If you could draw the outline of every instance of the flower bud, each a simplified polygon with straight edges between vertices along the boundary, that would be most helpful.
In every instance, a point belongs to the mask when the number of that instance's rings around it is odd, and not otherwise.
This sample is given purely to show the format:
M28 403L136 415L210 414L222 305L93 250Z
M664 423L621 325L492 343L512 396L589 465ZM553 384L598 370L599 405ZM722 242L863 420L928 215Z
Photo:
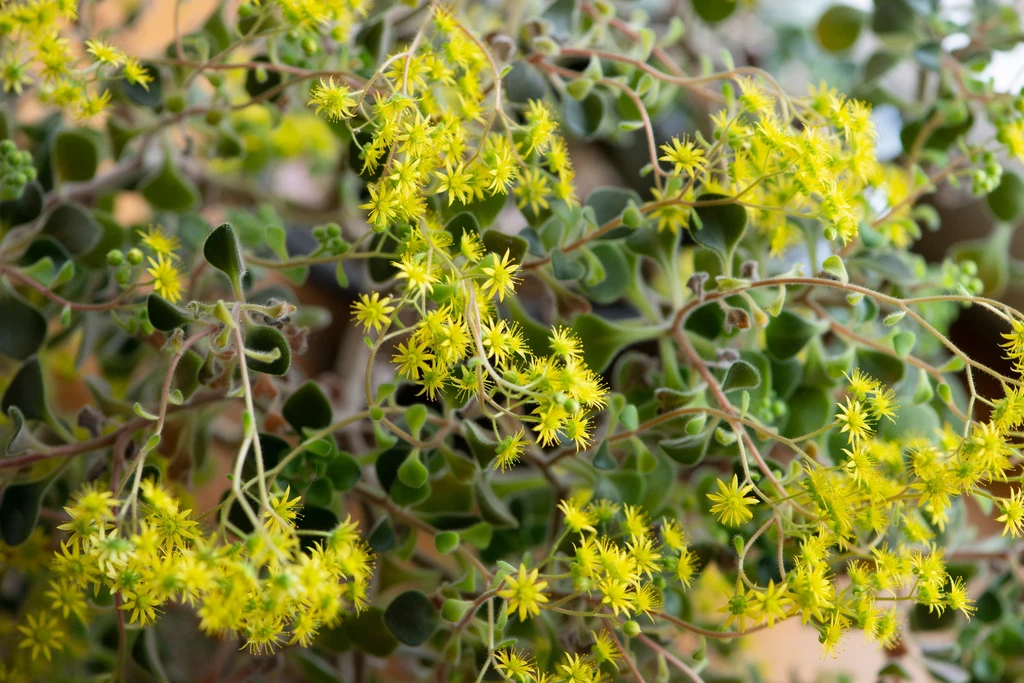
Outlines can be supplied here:
M144 256L143 252L137 248L132 248L127 254L127 259L129 263L133 266L137 266L141 264L143 260Z
M633 620L629 620L623 624L623 631L627 636L631 637L635 637L641 633L641 627L637 622Z

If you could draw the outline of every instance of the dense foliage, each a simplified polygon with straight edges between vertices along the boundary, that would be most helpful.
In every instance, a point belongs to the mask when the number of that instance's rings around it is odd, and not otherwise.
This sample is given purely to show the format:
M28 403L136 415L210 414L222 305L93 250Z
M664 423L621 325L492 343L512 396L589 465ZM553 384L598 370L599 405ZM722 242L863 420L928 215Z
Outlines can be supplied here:
M800 36L780 30L769 68L804 58L814 84L789 93L767 69L693 47L755 9L695 0L683 20L667 7L567 0L456 5L419 1L376 7L363 0L270 0L217 9L196 32L183 33L175 1L174 30L161 57L126 55L75 0L0 0L0 314L2 607L0 680L223 680L276 675L322 680L668 681L755 675L735 647L740 637L794 619L817 631L823 656L835 655L854 631L892 655L882 675L902 677L914 662L943 680L1015 680L1024 664L1019 537L1024 531L1019 447L1024 425L1024 314L998 299L1017 270L1007 251L1014 224L1024 212L1024 182L1011 168L1024 159L1024 96L994 86L986 67L1022 41L1019 13L985 2L947 16L926 0L879 1L873 15L837 4ZM943 223L926 196L957 187L986 199L996 232L931 263L911 250ZM300 357L327 334L328 310L302 300L317 287L353 300L343 327L365 342L365 366L342 377L312 376ZM985 357L971 356L951 340L951 324L968 307L982 308L1005 339ZM610 149L628 180L584 191L578 154ZM952 646L906 647L920 630L956 629ZM886 77L905 67L918 81L910 97L885 89ZM283 170L325 190L314 209ZM997 521L1003 535L981 536L967 512ZM145 202L145 217L124 219L128 198ZM868 42L879 48L865 61L854 47ZM309 277L326 266L338 285Z

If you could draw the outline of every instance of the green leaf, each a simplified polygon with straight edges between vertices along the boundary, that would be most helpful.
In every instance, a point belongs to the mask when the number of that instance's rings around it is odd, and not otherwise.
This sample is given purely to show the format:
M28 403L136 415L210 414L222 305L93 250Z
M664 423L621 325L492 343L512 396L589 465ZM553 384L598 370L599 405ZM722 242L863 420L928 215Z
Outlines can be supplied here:
M415 449L408 454L403 462L399 467L397 471L398 481L411 489L417 489L423 486L427 482L429 475L429 471L420 459L419 450Z
M789 415L782 434L788 438L795 438L816 431L828 423L831 418L833 410L833 403L828 393L817 387L803 386L796 389L788 400Z
M580 100L569 98L564 101L564 115L567 128L575 135L585 140L593 139L600 132L606 117L607 106L603 95L597 91L592 91Z
M168 156L159 170L142 182L139 189L144 198L156 209L176 213L185 213L193 209L200 202L200 193L193 183L182 174L173 163L172 159Z
M181 392L182 398L186 400L193 394L200 384L199 374L202 368L203 360L200 355L191 349L188 349L183 355L175 369L174 376L174 385L177 390Z
M924 69L934 72L938 72L941 66L942 50L941 42L937 40L931 40L921 43L914 51L914 56L916 60Z
M863 82L869 83L878 79L887 73L901 61L902 57L898 54L884 50L881 50L871 55L863 67Z
M619 420L627 430L634 432L639 428L639 420L637 407L632 404L627 404L619 414Z
M925 437L941 432L942 425L937 413L929 404L911 405L902 404L896 414L895 421L881 420L878 430L881 437L888 439L901 439L917 437Z
M893 386L902 379L905 371L905 364L900 360L885 353L869 349L858 348L856 354L856 366L874 378L889 386Z
M331 482L335 489L341 491L347 491L354 487L361 477L361 468L355 459L347 452L341 451L334 454L329 461L325 474Z
M547 80L535 66L523 61L517 61L512 64L512 70L503 80L506 94L510 102L525 104L532 99L546 99L548 92Z
M643 328L610 322L599 316L592 314L584 314L576 317L572 323L572 328L580 338L588 341L584 346L584 360L591 369L599 373L606 369L615 355L628 345L657 337L659 333L655 328Z
M824 260L822 267L825 272L831 275L841 282L845 283L849 281L849 277L842 259L839 255L831 255Z
M591 253L597 258L604 270L604 276L597 284L581 283L582 288L588 297L593 301L600 304L608 304L613 303L622 297L631 282L635 268L635 258L627 258L624 250L619 246L603 242L599 242L590 247Z
M99 148L94 133L86 129L68 129L60 132L54 137L51 154L52 167L61 181L88 181L95 175L99 161Z
M690 466L698 464L705 456L714 429L710 428L696 435L689 435L660 441L659 448L670 458L681 465Z
M389 605L383 616L384 622L389 630L400 642L413 647L423 644L432 636L438 627L439 621L437 612L430 600L421 591L411 590L403 593L396 597Z
M834 5L824 12L818 21L815 32L819 43L827 50L833 52L841 52L847 50L856 42L864 22L865 16L863 12L847 5Z
M12 407L17 407L25 418L31 420L46 420L49 416L49 412L46 402L45 389L41 367L37 357L33 356L26 361L19 369L6 388L0 406L0 411L7 415Z
M324 507L330 506L333 500L334 492L334 488L331 481L324 477L318 477L311 482L305 492L304 496L306 504Z
M786 360L798 354L808 344L810 340L824 331L825 325L815 324L788 310L782 310L779 315L771 319L765 331L767 349L777 360Z
M601 443L595 453L592 462L594 467L599 470L607 471L614 470L617 466L615 459L611 456L608 442L605 438Z
M995 216L1002 221L1011 222L1016 221L1024 212L1024 181L1017 173L1008 170L1003 172L1000 184L991 192L987 196L987 202L990 209Z
M877 34L908 33L913 30L916 21L915 14L910 5L910 0L875 0L872 21L872 30Z
M208 263L226 274L237 291L241 289L241 279L245 272L245 266L239 241L233 227L228 223L223 223L211 232L204 243L203 252Z
M490 252L496 254L500 257L508 251L510 260L516 263L521 263L524 256L526 255L529 244L525 239L517 236L505 234L497 230L489 229L484 231L481 237L481 241L486 249Z
M449 599L443 603L441 610L441 616L446 621L454 623L460 621L466 613L473 605L474 601Z
M481 521L459 532L461 540L466 542L481 550L487 548L490 544L493 537L493 528L491 524Z
M147 298L147 315L150 322L157 330L168 332L179 327L183 327L192 320L185 312L155 293L150 293Z
M394 547L396 540L396 535L394 527L389 517L383 517L372 530L367 539L368 544L373 551L378 553L390 550Z
M582 278L587 274L587 269L584 263L570 257L567 257L561 249L557 249L551 252L551 261L553 272L556 278L563 281L577 280Z
M744 389L748 390L753 389L759 386L761 381L761 376L759 371L753 365L746 361L742 360L738 360L729 367L724 381L721 386L725 392Z
M591 192L587 199L586 206L590 207L593 211L596 224L600 226L620 217L624 212L631 202L635 205L643 204L639 194L633 190L615 187L598 187Z
M398 643L384 619L384 611L377 607L371 607L352 617L345 620L345 632L355 645L372 656L380 658L386 658L394 651Z
M742 238L747 224L747 213L744 207L734 203L726 203L707 206L698 206L692 215L690 230L694 240L699 244L715 251L726 266L730 264L733 251ZM730 199L723 195L705 193L696 199L701 202Z
M6 226L11 227L21 225L35 219L41 215L44 207L44 191L38 180L35 180L25 186L20 197L0 202L0 226Z
M449 554L453 552L459 547L460 541L460 537L458 533L454 531L444 531L439 533L435 537L435 548L439 554Z
M265 353L271 353L276 349L280 355L274 360L268 362L251 358L246 360L249 370L280 376L286 374L290 366L291 352L287 340L279 330L273 327L261 325L253 325L246 329L245 340L246 347L255 351Z
M730 16L735 10L737 6L737 0L691 0L692 5L695 12L700 18L709 23L716 23L722 21Z
M330 401L318 384L310 380L306 382L290 395L282 407L282 414L297 433L303 434L305 429L322 430L331 424L333 417L333 411Z
M99 225L89 213L77 205L69 203L65 203L58 206L50 213L42 230L43 234L50 235L66 248L69 253L76 256L87 254L93 249L100 239L102 231Z
M910 354L913 349L916 342L916 335L910 331L900 331L895 334L892 339L893 348L899 357L904 358Z
M23 361L36 353L45 340L47 329L46 320L39 311L16 293L0 284L0 322L0 354L18 361Z
M0 535L7 546L17 546L29 539L36 524L44 495L56 476L52 476L39 482L9 485L3 492L3 498L0 502Z

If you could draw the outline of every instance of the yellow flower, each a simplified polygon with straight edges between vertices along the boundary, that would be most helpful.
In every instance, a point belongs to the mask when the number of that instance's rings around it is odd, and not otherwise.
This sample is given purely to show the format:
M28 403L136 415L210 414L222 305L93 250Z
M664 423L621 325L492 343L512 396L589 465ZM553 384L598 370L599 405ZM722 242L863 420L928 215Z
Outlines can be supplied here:
M349 87L340 83L335 85L333 76L326 80L321 79L319 84L312 89L309 105L317 107L316 114L322 114L332 121L337 121L350 118L353 116L357 101L356 95L360 92L352 92Z
M721 480L717 481L719 493L710 493L706 496L715 504L711 507L711 511L720 521L728 526L739 526L752 518L753 514L747 507L758 504L756 499L746 497L746 494L753 490L753 486L749 485L739 488L738 478L735 473L728 487Z
M411 340L407 343L401 343L397 345L395 354L392 359L399 366L398 370L399 374L413 380L418 380L422 372L431 370L428 361L433 360L434 356L426 350L426 342L417 343Z
M592 655L598 663L608 662L618 671L617 661L621 659L621 655L610 634L607 630L603 630L599 633L591 631L594 641L590 651Z
M436 269L426 259L418 260L413 255L405 254L400 262L391 262L398 270L396 277L407 281L407 288L412 291L417 291L421 295L433 291L433 286L437 281Z
M509 261L510 252L507 248L505 254L499 260L495 253L490 260L485 260L481 270L487 277L483 284L483 292L488 298L497 294L500 302L508 294L513 292L518 279L514 277L514 273L519 269L519 265Z
M702 170L706 161L704 150L700 148L693 142L685 139L681 141L674 136L670 142L661 146L661 150L665 152L664 156L660 157L661 161L672 163L674 167L674 173L678 175L685 174L689 176L694 176Z
M535 668L527 655L519 652L512 648L504 648L495 652L495 666L502 675L508 680L514 680L522 682L530 681L535 672Z
M498 597L508 600L510 612L518 612L520 621L524 621L528 618L538 615L542 604L548 602L548 597L542 593L548 582L538 580L539 569L535 568L528 572L524 564L520 564L518 577L510 576L505 577L508 588L498 591Z
M126 57L123 51L100 40L85 41L88 53L94 56L97 62L108 65L117 66L123 63Z
M601 604L606 605L612 609L614 615L618 617L620 612L628 617L634 608L633 594L629 591L629 582L608 576L599 582L598 589L602 594Z
M436 193L448 192L448 206L450 207L457 198L462 204L466 204L473 200L475 192L473 186L475 182L475 174L468 170L461 160L454 168L450 162L446 162L446 173L434 172L440 182Z
M512 467L519 461L525 446L525 430L521 429L516 434L505 437L497 446L495 457L492 467L495 469L499 469L503 472L507 469Z
M868 412L859 400L851 401L848 396L846 405L838 404L841 414L836 417L837 421L841 426L840 433L848 433L850 442L855 443L870 436L872 430L870 425Z
M976 610L976 608L969 596L964 582L962 578L949 577L950 586L948 590L945 594L946 601L949 607L955 610L960 610L969 620Z
M584 508L579 507L567 500L563 500L558 504L558 509L563 513L566 527L574 533L581 533L584 531L597 532L593 524L597 522L592 514Z
M722 627L727 629L733 622L737 624L739 632L746 631L746 619L758 620L758 609L753 590L744 591L741 584L728 600L727 604L717 611L728 614L728 616Z
M126 59L122 72L125 78L131 83L136 85L140 85L148 91L149 85L153 80L147 68L142 65L134 58L130 57Z
M181 248L181 243L176 235L169 234L159 225L154 226L150 225L147 231L138 230L143 243L155 253L164 255L173 258L178 258L175 252Z
M360 295L359 301L353 303L354 314L357 321L363 325L366 331L372 329L379 331L390 323L389 314L394 311L395 307L391 305L392 297L385 297L381 298L379 292L374 291L370 295L364 294Z
M1024 489L1019 488L1011 492L1010 498L998 499L997 504L1004 513L995 520L1005 524L1002 534L1003 536L1008 532L1015 538L1021 535L1024 530Z
M782 620L786 619L786 607L792 603L792 599L788 597L788 588L785 582L777 586L770 580L766 589L755 591L754 598L761 618L766 620L769 626L773 626L776 619Z
M181 299L183 287L182 276L173 263L162 254L158 254L155 262L152 257L148 259L151 266L146 272L153 277L152 285L156 293L174 304Z
M30 649L31 659L36 660L41 655L48 661L52 659L51 650L61 651L65 635L57 618L46 612L39 612L38 616L32 613L26 614L26 623L18 625L18 629L24 636L18 647L22 649Z

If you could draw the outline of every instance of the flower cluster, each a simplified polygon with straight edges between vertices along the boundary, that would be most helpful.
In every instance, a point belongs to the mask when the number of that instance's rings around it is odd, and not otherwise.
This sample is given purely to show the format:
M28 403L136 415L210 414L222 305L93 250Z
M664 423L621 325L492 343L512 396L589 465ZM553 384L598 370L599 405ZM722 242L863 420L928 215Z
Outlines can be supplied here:
M101 40L90 40L85 43L87 57L78 58L63 30L66 23L78 18L78 0L32 0L27 2L10 2L0 7L0 80L5 93L20 94L27 86L38 85L41 100L83 119L91 118L104 111L111 101L111 93L104 82L121 78L129 84L147 88L153 79L147 68L121 50Z
M824 86L812 88L808 97L782 103L752 76L739 79L739 93L735 106L723 109L711 117L713 132L712 141L675 138L663 146L661 160L673 165L664 188L656 191L656 208L651 212L660 229L678 230L691 224L692 207L700 204L699 191L732 198L746 207L750 218L768 238L773 253L780 253L799 238L798 220L809 217L825 223L825 238L846 244L858 235L858 224L867 208L858 200L866 187L882 185L885 173L875 157L875 132L869 106L860 101L846 98Z
M131 508L97 485L84 486L65 510L70 519L58 527L69 534L52 560L50 587L44 601L48 606L26 616L19 645L34 659L51 659L64 645L62 634L73 628L68 620L86 624L96 609L89 596L111 595L129 623L145 626L156 621L169 602L195 608L202 631L212 636L239 636L253 653L270 652L284 644L309 645L321 628L337 626L347 612L365 609L374 560L355 523L347 520L319 537L303 536L296 526L300 513L298 501L287 489L273 496L262 531L242 535L233 543L218 542L219 534L208 536L171 492L147 478L142 483L141 516L135 524L126 520L124 512Z

